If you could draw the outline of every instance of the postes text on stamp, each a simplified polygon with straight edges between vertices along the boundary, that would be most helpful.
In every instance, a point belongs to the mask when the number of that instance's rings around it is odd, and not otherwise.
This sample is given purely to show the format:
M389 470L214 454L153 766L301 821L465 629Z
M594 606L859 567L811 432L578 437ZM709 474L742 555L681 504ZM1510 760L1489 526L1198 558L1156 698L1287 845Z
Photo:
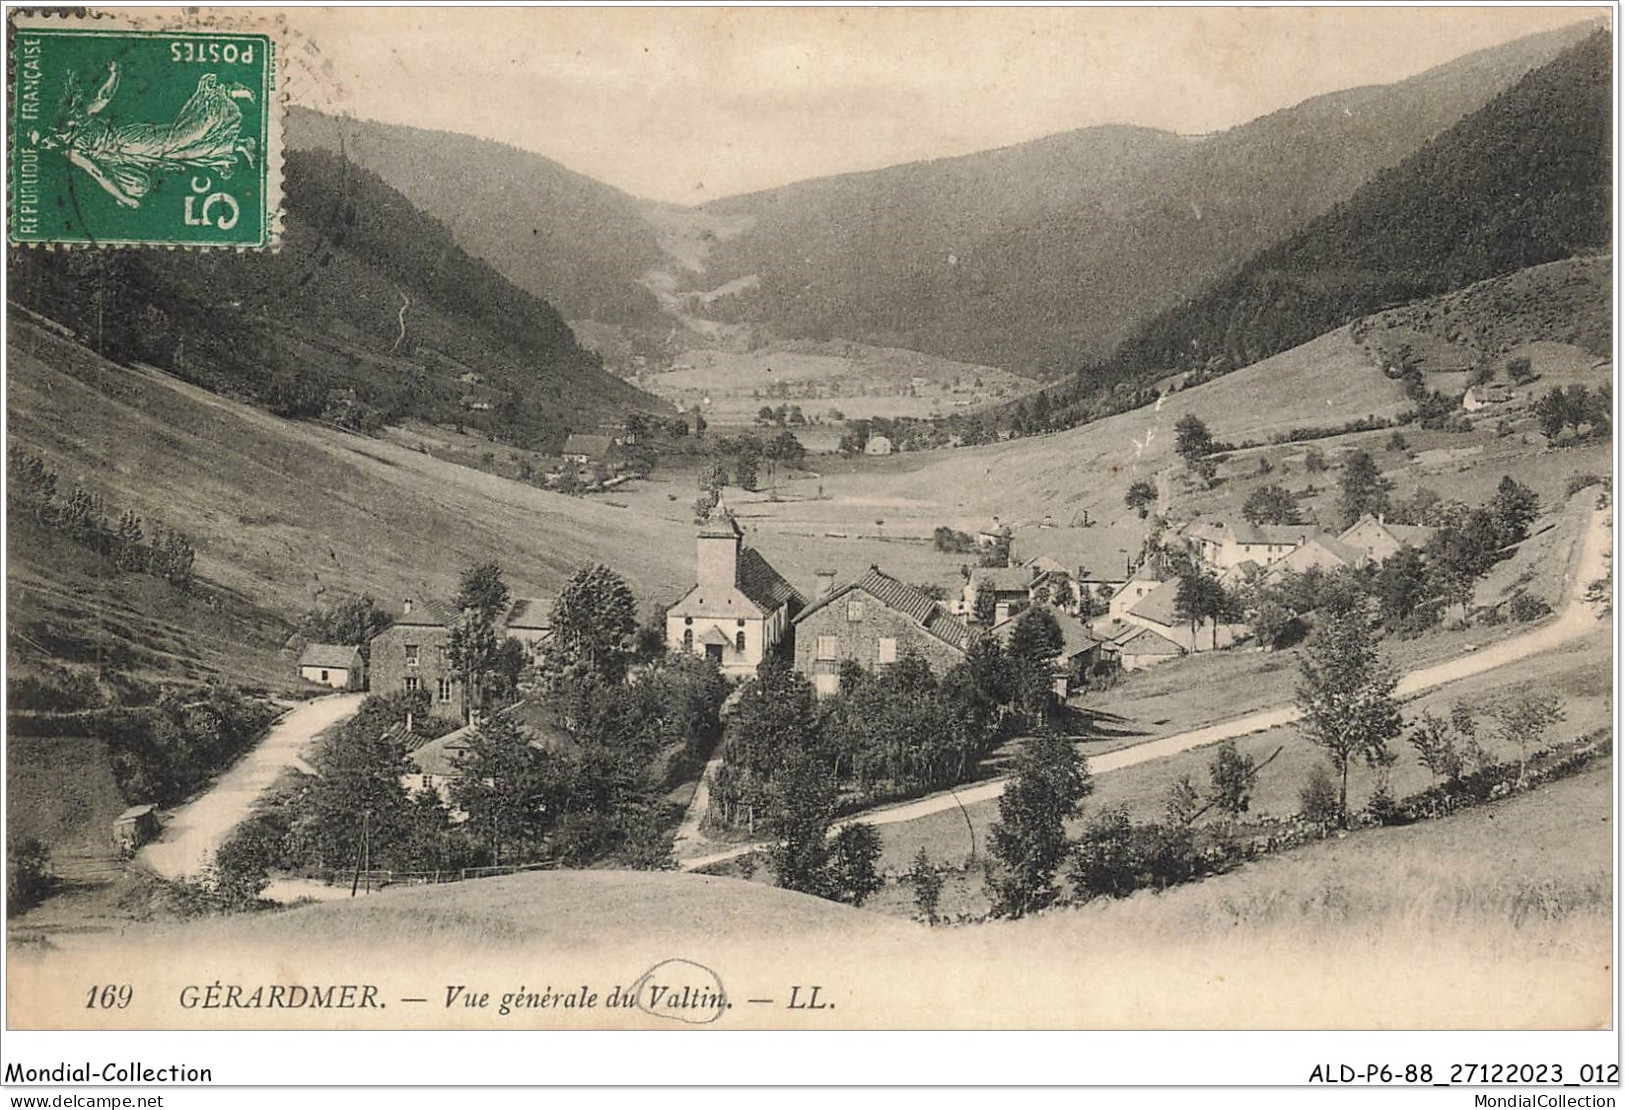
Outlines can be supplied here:
M12 113L8 235L11 244L112 245L261 248L274 245L277 199L275 45L268 35L190 31L119 30L96 26L96 21L53 20L18 24L12 29Z

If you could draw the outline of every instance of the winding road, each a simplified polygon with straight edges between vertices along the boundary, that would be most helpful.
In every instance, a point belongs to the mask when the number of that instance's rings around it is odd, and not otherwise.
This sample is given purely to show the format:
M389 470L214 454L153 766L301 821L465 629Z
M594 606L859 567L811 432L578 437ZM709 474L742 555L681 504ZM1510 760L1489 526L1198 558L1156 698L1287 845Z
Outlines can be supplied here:
M303 748L320 732L356 713L365 695L358 692L318 697L291 710L274 723L264 739L203 794L181 807L169 819L160 838L140 849L135 861L166 879L176 880L201 874L233 828L249 816L255 803L271 787L283 769L300 766Z
M1594 509L1581 537L1578 559L1571 556L1564 605L1556 619L1533 630L1451 660L1409 672L1400 679L1395 691L1402 699L1549 651L1598 629L1598 614L1583 598L1589 583L1608 574L1612 507ZM1294 705L1271 708L1089 758L1090 773L1097 775L1175 755L1185 751L1291 724L1302 715ZM1008 779L998 778L900 804L853 815L867 824L884 825L914 820L958 807L999 798ZM683 870L695 870L768 847L762 843L736 845L678 861Z

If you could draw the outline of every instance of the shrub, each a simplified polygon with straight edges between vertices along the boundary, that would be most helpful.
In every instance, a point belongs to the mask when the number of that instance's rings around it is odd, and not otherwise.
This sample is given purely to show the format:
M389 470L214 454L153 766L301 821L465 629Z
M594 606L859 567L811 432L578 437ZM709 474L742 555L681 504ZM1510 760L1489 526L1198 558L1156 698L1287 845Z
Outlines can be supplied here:
M1574 775L1588 767L1594 760L1612 753L1612 736L1604 730L1558 750L1544 749L1533 754L1526 762L1515 760L1484 765L1470 772L1394 802L1381 823L1401 825L1448 816L1454 812Z
M42 902L50 893L55 881L50 871L48 851L39 839L30 836L19 838L8 843L6 864L7 916L16 916Z
M1571 496L1575 493L1594 485L1606 483L1606 479L1594 473L1576 473L1570 476L1565 487L1565 496Z
M1086 900L1096 897L1124 897L1138 887L1138 863L1134 850L1132 825L1125 809L1120 806L1098 816L1091 822L1073 851L1069 879L1080 898Z
M1309 821L1323 825L1332 824L1339 819L1337 786L1325 764L1316 764L1311 770L1299 795L1302 816Z
M1535 594L1521 593L1512 598L1508 606L1508 613L1513 621L1522 622L1537 620L1553 612L1552 606L1543 598Z
M280 838L275 829L261 819L253 818L238 826L221 845L216 854L210 880L220 909L228 911L253 908L259 905L261 893L269 882L270 870L275 865L280 848Z
M881 838L873 825L855 822L842 825L833 838L829 867L829 881L835 900L859 906L883 885L875 867L882 850Z
M913 887L915 906L918 914L929 924L937 923L941 895L945 879L942 871L932 864L923 846L920 846L906 877Z
M1079 900L1086 901L1099 897L1124 897L1140 889L1160 890L1228 869L1241 857L1236 844L1224 830L1198 829L1178 821L1133 824L1121 805L1096 817L1073 850L1068 877Z

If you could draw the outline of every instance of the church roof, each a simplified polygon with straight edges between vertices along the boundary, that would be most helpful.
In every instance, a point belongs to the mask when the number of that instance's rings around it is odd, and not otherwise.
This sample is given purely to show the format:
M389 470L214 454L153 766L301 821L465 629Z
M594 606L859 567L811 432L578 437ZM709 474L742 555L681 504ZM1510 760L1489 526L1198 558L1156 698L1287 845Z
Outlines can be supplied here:
M754 604L771 614L787 602L804 603L802 595L753 548L742 548L739 554L736 573L736 585Z

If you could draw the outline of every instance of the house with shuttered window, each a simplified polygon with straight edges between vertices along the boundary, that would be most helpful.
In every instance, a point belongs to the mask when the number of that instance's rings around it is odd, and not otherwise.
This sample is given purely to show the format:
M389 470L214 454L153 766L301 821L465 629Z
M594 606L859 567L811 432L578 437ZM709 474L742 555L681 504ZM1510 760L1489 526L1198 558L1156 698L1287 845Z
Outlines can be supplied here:
M450 661L448 653L452 630L461 614L449 603L432 600L415 601L408 598L394 624L373 638L370 650L371 690L378 695L421 690L430 695L431 713L466 721L468 708L460 680Z
M964 658L970 642L970 630L966 623L922 590L902 582L872 566L858 578L838 588L827 589L795 619L795 669L810 680L820 695L837 693L841 663L849 661L870 672L890 665L906 654L919 655L938 676Z

